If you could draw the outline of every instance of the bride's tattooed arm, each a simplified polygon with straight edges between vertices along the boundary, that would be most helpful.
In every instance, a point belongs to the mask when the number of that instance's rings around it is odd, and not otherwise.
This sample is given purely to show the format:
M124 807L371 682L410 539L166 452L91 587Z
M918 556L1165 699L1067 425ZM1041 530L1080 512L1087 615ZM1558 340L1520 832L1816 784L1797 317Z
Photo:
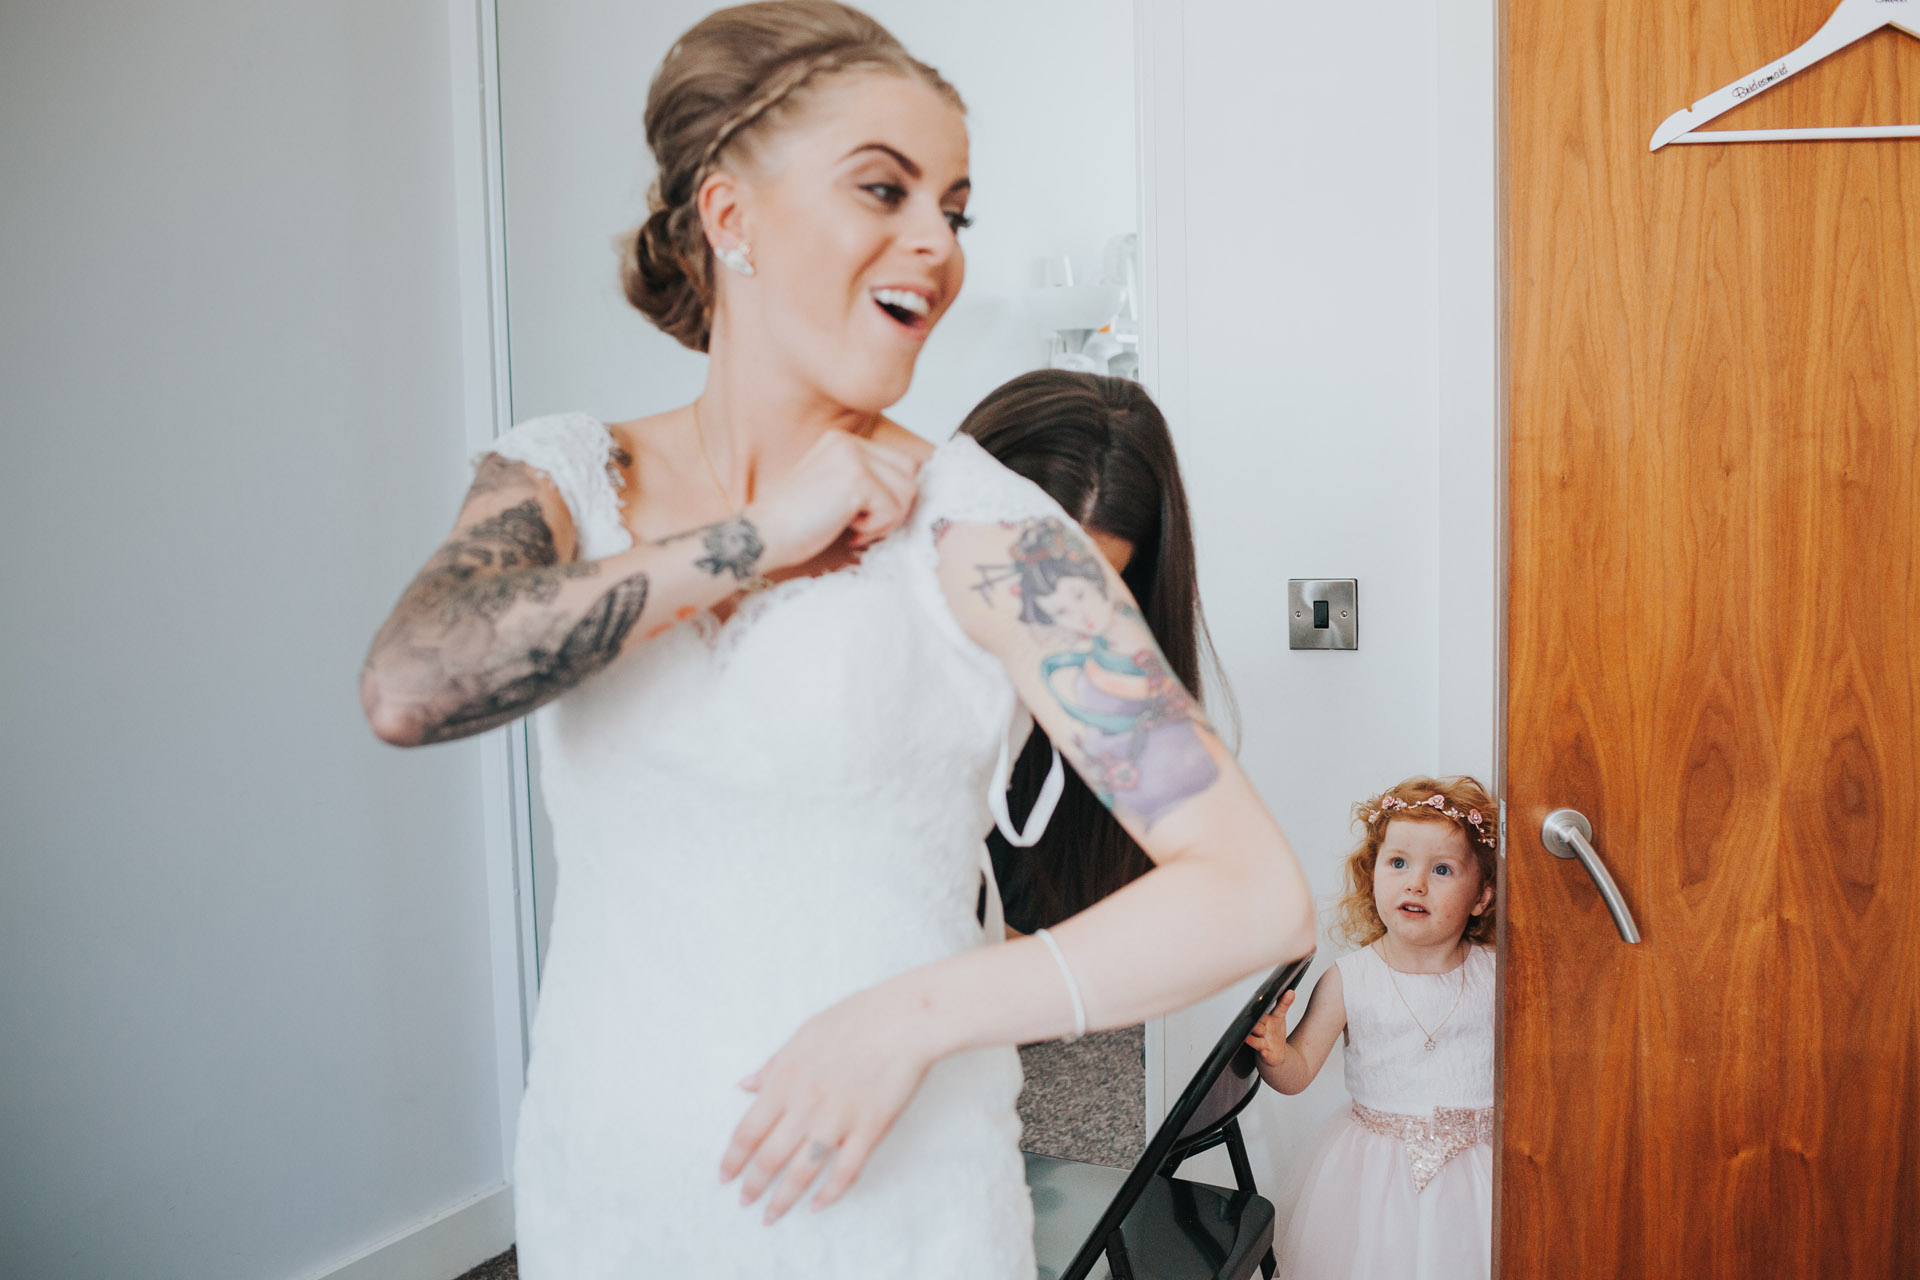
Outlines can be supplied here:
M1138 834L1217 782L1226 753L1193 697L1169 670L1161 650L1126 589L1095 546L1079 530L1055 518L1002 526L964 526L942 530L942 570L950 599L964 582L964 603L955 603L963 624L1006 661L1033 713L1102 802Z
M1175 680L1124 584L1081 530L1059 515L1016 523L956 522L936 527L938 580L948 608L969 638L999 661L1027 709L1156 866L1071 918L1049 923L1051 946L1032 938L972 948L902 974L881 986L892 1026L929 1026L936 1054L1129 1025L1191 1004L1237 980L1312 951L1316 934L1311 891L1284 835L1243 770ZM987 758L993 743L981 740L975 749Z
M756 573L761 547L752 525L741 517L600 560L573 560L573 532L560 499L525 466L491 454L480 464L455 531L416 576L373 641L361 678L362 704L378 736L399 746L433 743L476 734L526 714L610 664L632 640L671 625L733 592L737 581Z

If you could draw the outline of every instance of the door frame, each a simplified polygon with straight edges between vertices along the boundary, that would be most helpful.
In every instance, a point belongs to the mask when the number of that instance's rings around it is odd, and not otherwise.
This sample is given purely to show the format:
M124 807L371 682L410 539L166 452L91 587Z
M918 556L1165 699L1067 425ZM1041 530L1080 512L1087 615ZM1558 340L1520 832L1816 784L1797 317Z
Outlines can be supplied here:
M1185 421L1188 407L1186 216L1183 0L1133 0L1136 124L1137 225L1141 249L1141 312L1140 377L1170 422ZM1144 1023L1144 1133L1152 1134L1187 1081L1167 1081L1167 1017L1156 1017ZM1167 340L1176 333L1180 339L1176 345Z
M512 425L496 0L447 0L452 99L453 195L460 288L461 347L467 454L477 454ZM511 1183L514 1144L538 990L528 725L524 719L477 737L483 775L483 854L487 870L489 958L492 977L498 1105L503 1178Z
M1447 567L1449 590L1440 594L1437 638L1438 756L1440 768L1481 776L1496 801L1504 804L1507 611L1506 374L1503 98L1501 0L1456 0L1439 8L1436 53L1439 276L1437 284L1438 353L1436 482L1440 492L1436 562Z

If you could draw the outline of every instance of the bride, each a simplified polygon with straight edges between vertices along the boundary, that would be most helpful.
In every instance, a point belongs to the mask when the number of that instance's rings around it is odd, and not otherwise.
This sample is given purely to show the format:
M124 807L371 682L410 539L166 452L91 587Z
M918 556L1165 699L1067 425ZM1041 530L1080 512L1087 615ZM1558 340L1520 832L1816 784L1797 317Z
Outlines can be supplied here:
M783 0L717 11L680 38L652 81L645 124L660 176L624 273L628 298L663 330L710 357L705 388L693 405L616 424L574 413L522 423L483 456L452 533L412 582L374 640L360 686L368 721L387 742L412 746L475 734L535 710L560 880L514 1160L520 1272L530 1280L642 1276L1029 1278L1035 1273L1016 1115L1017 1044L1141 1022L1312 948L1309 890L1280 829L1163 658L1125 587L1066 512L963 435L934 448L882 415L907 389L920 348L962 287L968 182L964 111L956 92L866 15L826 0ZM987 946L974 916L990 792L1032 716L1154 860L1156 869L1048 934Z

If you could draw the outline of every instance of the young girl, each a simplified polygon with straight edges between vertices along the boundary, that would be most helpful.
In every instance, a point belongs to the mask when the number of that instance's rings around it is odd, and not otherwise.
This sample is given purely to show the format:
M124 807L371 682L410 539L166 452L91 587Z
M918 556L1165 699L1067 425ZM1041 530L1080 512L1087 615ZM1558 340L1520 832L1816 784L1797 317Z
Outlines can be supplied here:
M1345 1075L1354 1106L1328 1132L1310 1165L1278 1248L1280 1276L1316 1280L1468 1280L1491 1275L1494 1007L1493 912L1498 869L1497 810L1475 780L1415 777L1355 807L1365 838L1348 858L1337 931L1359 946L1320 978L1294 1033L1282 1039L1291 992L1246 1041L1260 1051L1261 1077L1281 1093L1298 1094L1316 1077L1338 1036L1346 1034Z

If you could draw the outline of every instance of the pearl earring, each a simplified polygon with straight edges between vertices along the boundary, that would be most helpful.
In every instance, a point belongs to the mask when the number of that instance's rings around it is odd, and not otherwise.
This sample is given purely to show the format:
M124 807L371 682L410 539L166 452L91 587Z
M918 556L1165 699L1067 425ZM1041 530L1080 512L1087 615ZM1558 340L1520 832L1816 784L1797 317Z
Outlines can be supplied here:
M755 269L748 256L749 246L743 244L739 246L715 250L715 256L732 271L744 276L754 276Z

